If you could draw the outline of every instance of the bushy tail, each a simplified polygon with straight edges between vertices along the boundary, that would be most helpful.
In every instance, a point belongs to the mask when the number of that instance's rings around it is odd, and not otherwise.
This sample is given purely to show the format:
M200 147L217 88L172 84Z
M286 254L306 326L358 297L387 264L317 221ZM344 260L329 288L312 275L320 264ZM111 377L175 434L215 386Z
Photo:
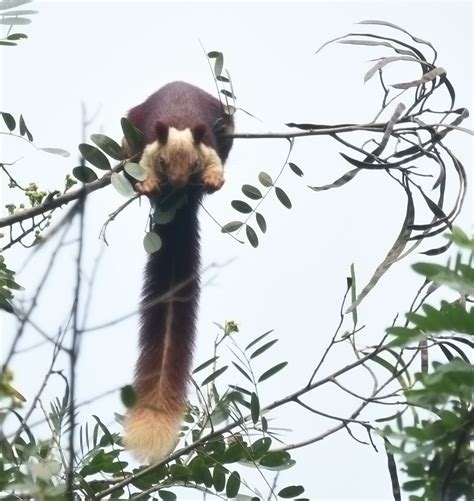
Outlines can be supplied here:
M136 396L136 403L130 410L125 422L125 447L141 461L155 462L167 456L177 444L180 427L187 403L186 395L192 361L196 314L199 296L199 241L197 221L197 204L199 199L188 196L188 204L178 211L173 222L160 229L164 246L149 258L145 272L145 282L141 307L140 349L134 385Z

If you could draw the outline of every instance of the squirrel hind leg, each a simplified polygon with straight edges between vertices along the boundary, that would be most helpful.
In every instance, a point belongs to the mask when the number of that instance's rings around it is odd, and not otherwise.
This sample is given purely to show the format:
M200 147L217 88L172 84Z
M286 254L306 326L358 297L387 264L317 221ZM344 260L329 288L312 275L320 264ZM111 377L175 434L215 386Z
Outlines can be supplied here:
M127 450L137 459L144 462L157 462L163 459L173 451L177 444L179 439L178 435L180 430L182 418L182 413L171 413L156 410L150 407L140 406L136 406L130 410L126 418L124 426L124 444Z

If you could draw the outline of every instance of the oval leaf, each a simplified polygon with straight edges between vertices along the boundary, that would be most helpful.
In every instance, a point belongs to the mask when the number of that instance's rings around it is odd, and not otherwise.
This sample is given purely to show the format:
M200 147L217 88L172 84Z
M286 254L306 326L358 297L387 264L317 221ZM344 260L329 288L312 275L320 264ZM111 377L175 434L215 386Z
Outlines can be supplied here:
M10 131L13 131L14 130L16 126L16 122L14 118L11 114L4 112L1 113L1 114L4 121L7 127Z
M246 234L248 239L250 243L254 248L258 247L259 241L256 233L251 226L247 225L246 226Z
M194 369L192 373L194 374L202 370L210 365L214 362L220 357L216 356L215 356L200 365Z
M111 166L109 161L107 157L97 148L91 145L85 143L81 143L78 148L84 158L90 163L94 166L100 169L105 170L110 170Z
M139 152L143 148L144 142L144 137L143 133L132 124L126 117L122 117L121 121L121 125L124 136L128 144L133 152Z
M117 173L113 172L111 176L111 183L114 188L122 195L129 198L135 193L133 188L130 183L124 176Z
M291 201L287 195L281 188L277 187L275 189L276 196L282 204L284 206L288 209L291 209L292 205Z
M236 231L241 227L243 223L239 221L233 221L224 225L221 230L222 233L231 233Z
M121 399L125 407L130 408L135 404L136 400L136 395L134 389L132 385L127 385L123 387L122 387L120 391Z
M259 173L258 178L261 184L266 187L269 187L273 185L273 182L271 176L267 173L263 171Z
M251 199L256 200L262 198L262 194L259 189L254 186L248 184L244 184L241 189L244 194L245 195Z
M216 464L213 471L213 483L214 487L217 492L221 492L225 488L225 484L226 478L225 479L226 470L222 465L218 464Z
M241 480L240 482L240 477L239 472L235 471L233 472L232 472L228 479L226 487L226 494L228 498L235 498L237 495L239 491Z
M281 490L278 494L279 497L286 498L293 498L298 496L302 494L305 490L303 486L299 485L295 486L289 486Z
M139 181L143 181L148 178L148 174L145 168L141 165L137 163L129 162L127 162L124 167L124 169L130 176Z
M160 236L156 233L154 232L150 232L145 235L143 242L144 248L147 253L152 254L156 252L160 249L162 245L162 241Z
M164 225L169 223L174 220L176 213L176 208L171 208L167 210L156 210L153 215L153 222Z
M263 215L257 212L256 215L256 220L259 227L262 232L262 233L266 233L267 227L266 221Z
M98 179L98 177L94 171L90 168L86 166L78 166L73 169L72 172L75 178L84 183L89 183L94 181Z
M236 210L242 213L250 213L253 211L252 210L251 206L247 203L243 201L239 200L234 200L231 202L231 206Z
M122 149L120 145L116 141L109 137L105 135L101 134L92 134L90 137L91 140L108 155L116 160L121 160L124 158Z

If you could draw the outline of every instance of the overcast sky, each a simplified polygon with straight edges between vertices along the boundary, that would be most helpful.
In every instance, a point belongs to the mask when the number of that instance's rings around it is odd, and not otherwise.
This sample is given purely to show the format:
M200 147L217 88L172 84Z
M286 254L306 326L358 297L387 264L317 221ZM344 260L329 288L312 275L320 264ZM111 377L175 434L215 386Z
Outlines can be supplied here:
M373 58L391 54L380 48L335 45L314 56L315 50L326 41L361 28L352 24L363 19L381 19L400 25L421 38L431 41L439 51L438 64L446 69L457 93L457 106L472 108L472 2L367 2L259 3L65 2L35 2L39 13L25 30L30 37L16 48L1 48L2 70L1 109L18 116L22 112L38 146L62 147L73 153L68 160L48 155L9 138L2 143L2 161L9 162L22 158L13 169L21 182L38 181L42 187L54 190L77 163L77 144L81 142L81 101L91 115L99 110L87 133L102 132L120 141L120 117L163 84L180 78L215 94L214 83L199 41L209 50L221 50L234 83L237 104L260 120L238 113L237 130L241 132L285 131L285 122L366 123L377 114L381 95L376 79L363 85L363 77ZM289 360L287 369L262 388L262 399L266 404L303 386L335 329L351 263L355 265L359 285L365 284L396 238L404 217L404 195L382 172L365 173L343 188L315 194L306 186L328 184L350 168L337 153L342 149L325 136L297 141L291 158L306 174L301 180L288 170L280 181L294 203L289 212L272 195L261 208L269 227L256 250L221 234L220 229L205 213L201 214L203 266L220 265L204 275L196 349L196 364L210 358L216 329L213 323L234 320L241 326L237 340L241 346L271 328L280 341L257 365L259 372L282 360ZM142 243L148 209L146 202L134 203L109 226L107 249L97 237L107 216L125 200L110 187L91 196L87 206L85 276L90 276L95 257L104 250L96 277L87 326L96 325L136 309L142 281L141 273L145 258ZM311 499L390 499L390 486L384 454L353 441L344 431L294 454L298 465L281 476L281 486L302 483ZM85 334L79 364L78 402L131 382L136 355L137 318L132 318L113 327ZM209 212L222 223L237 219L229 201L239 197L242 183L254 184L261 169L275 176L287 156L286 140L236 140L228 162L225 187L204 202ZM366 325L361 344L376 343L397 313L406 311L420 283L409 266L421 257L413 255L394 266L359 308L360 323ZM75 251L73 245L62 253L33 319L52 333L63 323L71 304ZM17 388L31 400L50 359L49 345L17 355L14 366ZM293 429L283 437L289 444L321 433L335 424L289 406L276 413L275 426ZM18 278L30 296L41 274L53 245L49 243L22 267L30 252L16 248L5 255L11 268L23 268ZM307 400L329 414L348 415L356 405L332 387L324 386ZM80 409L81 422L96 414L114 429L113 412L124 412L117 392ZM447 142L471 170L473 156L471 136L455 133ZM340 345L320 374L327 375L353 359L349 348ZM366 393L370 380L363 371L346 378L354 390ZM472 228L472 191L458 223L468 230ZM390 74L393 82L416 77L414 70L405 66ZM40 340L33 332L26 332L23 349ZM54 379L45 401L63 387ZM2 206L13 198L3 183ZM5 319L3 326L7 334L14 331L14 323ZM387 415L378 409L364 417ZM448 185L448 196L455 194L454 182ZM429 215L422 209L419 222L425 222ZM237 381L238 374L229 373L227 381ZM377 30L381 33L398 36L396 32ZM68 366L65 359L57 367Z

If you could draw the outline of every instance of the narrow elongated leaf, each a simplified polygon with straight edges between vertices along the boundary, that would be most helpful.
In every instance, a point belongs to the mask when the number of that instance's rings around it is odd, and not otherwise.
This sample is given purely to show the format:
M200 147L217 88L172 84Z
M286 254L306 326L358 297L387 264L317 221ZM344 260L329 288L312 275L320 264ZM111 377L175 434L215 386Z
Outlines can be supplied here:
M243 223L239 221L233 221L224 225L221 230L222 233L231 233L236 231L241 227Z
M250 355L250 359L251 359L255 358L263 353L273 346L278 340L279 339L275 339L266 343L262 346L256 350Z
M275 187L275 193L277 197L282 204L282 205L288 209L292 209L292 204L288 196L283 189L279 188L280 187Z
M232 363L242 375L252 383L253 383L252 379L248 373L240 366L237 363L233 362Z
M291 162L288 163L288 164L290 168L294 173L300 177L304 176L304 174L302 170L295 164Z
M289 364L285 361L278 364L277 364L263 373L258 379L258 383L262 382L271 377L280 371Z
M10 34L7 38L7 40L17 40L26 39L28 38L26 34L20 33L12 33L14 34Z
M69 157L70 155L70 153L66 150L58 148L42 147L44 148L38 148L42 151L52 154L64 157Z
M204 362L194 369L192 373L194 374L202 370L207 367L213 363L218 360L218 358L220 357L216 356Z
M94 181L98 179L98 177L96 173L90 168L86 166L78 166L73 169L72 172L75 178L84 183L89 183Z
M254 186L248 184L244 184L241 189L244 194L245 195L250 198L254 200L258 200L258 199L262 198L262 194L258 188Z
M250 243L254 248L258 247L259 242L258 239L256 232L254 231L252 227L247 224L246 227L246 234L248 239Z
M262 233L266 233L267 227L266 221L263 215L257 212L256 215L255 213L257 223Z
M228 369L228 366L226 365L217 370L207 377L204 380L201 384L201 386L204 386L208 384L216 379L223 373Z
M253 392L251 396L251 404L250 402L251 408L251 415L253 423L255 424L258 422L260 415L260 405L258 396Z
M273 329L266 332L259 336L247 345L245 348L246 351L263 339L274 331Z
M273 182L271 176L267 173L263 171L259 173L258 178L261 184L266 187L269 187L273 185Z
M25 121L22 115L20 115L19 123L20 135L22 136L26 135L26 136L31 143L33 141L33 137L26 125Z
M251 213L252 209L250 205L246 202L239 200L234 200L231 202L231 206L236 210L242 213Z
M428 82L436 78L446 74L446 70L442 67L438 67L426 73L419 79L408 82L405 82L396 84L392 84L391 87L399 89L406 89L414 87L418 87L420 85Z
M121 160L124 158L121 146L117 142L111 138L105 135L101 134L92 134L90 137L92 141L108 155L116 160Z
M344 185L353 179L362 169L357 168L352 170L345 173L344 175L337 179L332 183L326 185L318 186L307 186L311 189L316 192L329 190L330 189L337 188Z
M26 25L31 23L31 19L19 17L2 17L4 18L0 18L0 25L9 25L11 26Z
M109 161L107 157L97 148L91 145L85 143L81 143L78 148L84 158L90 163L94 166L100 169L105 170L110 170L111 166Z
M376 73L381 69L387 65L393 62L398 61L413 61L422 64L423 62L418 59L408 56L392 56L390 57L386 57L380 58L376 64L365 74L364 79L364 83L371 79L374 75Z
M223 70L224 58L222 53L218 53L220 54L215 58L214 71L215 76L220 76Z
M150 232L145 235L143 242L144 248L147 253L152 254L160 250L162 243L161 237L156 233L154 232Z
M134 190L132 186L128 180L122 175L118 173L113 172L111 176L111 183L114 188L123 196L129 198L135 194Z

